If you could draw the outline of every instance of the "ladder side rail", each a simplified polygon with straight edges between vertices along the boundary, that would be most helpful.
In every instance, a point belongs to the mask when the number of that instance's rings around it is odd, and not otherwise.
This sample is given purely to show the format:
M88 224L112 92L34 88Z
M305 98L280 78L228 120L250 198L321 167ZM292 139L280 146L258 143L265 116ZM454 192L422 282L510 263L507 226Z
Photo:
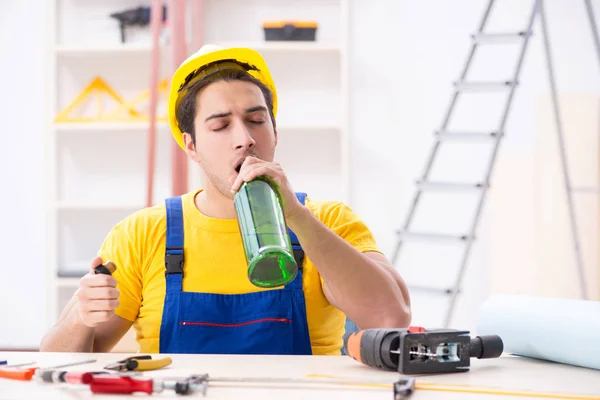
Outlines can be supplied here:
M559 143L559 153L562 165L563 181L565 189L572 237L577 267L579 275L579 281L580 289L583 299L587 301L587 289L585 281L585 271L582 257L578 226L577 224L572 195L571 182L566 152L562 117L560 111L556 89L556 80L553 65L550 41L544 8L540 0L540 12L541 26L543 33L543 38L545 58L551 94L552 104L556 130Z
M464 276L468 260L471 253L474 234L477 228L485 201L491 175L492 174L505 125L512 103L516 86L516 84L511 86L505 105L505 109L500 122L499 132L502 134L495 141L492 153L487 168L484 184L469 231L461 259L457 276L451 291L451 296L444 324L446 328L449 326L455 307L457 298ZM519 57L514 70L512 79L515 84L520 74L525 56L530 40L533 23L541 5L541 0L535 0L528 21L527 30L528 34L524 37Z
M409 230L411 224L417 207L420 201L422 191L418 187L412 199L412 200L402 228L403 232ZM439 149L441 141L436 137L435 141L428 155L424 170L421 175L420 181L427 181L436 155ZM460 91L455 86L451 100L444 117L442 124L441 130L445 131L448 124L459 95ZM467 75L476 51L478 45L476 41L472 41L470 49L466 60L463 65L460 80L464 80ZM487 23L495 0L489 0L483 16L478 27L478 33L483 32ZM398 236L391 260L392 265L396 264L399 254L401 246L403 241L401 236Z

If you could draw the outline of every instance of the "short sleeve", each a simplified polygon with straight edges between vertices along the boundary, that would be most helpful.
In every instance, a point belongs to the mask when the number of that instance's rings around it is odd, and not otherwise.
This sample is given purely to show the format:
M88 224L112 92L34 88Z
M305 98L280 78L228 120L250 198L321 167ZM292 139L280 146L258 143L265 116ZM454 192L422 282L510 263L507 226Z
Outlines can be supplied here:
M321 219L324 224L354 247L361 252L366 252L371 251L380 252L373 234L364 222L350 207L343 203L339 202L335 202L325 209Z
M117 224L109 233L106 237L97 255L102 258L103 262L112 261L116 266L116 270L113 275L117 282L117 288L119 291L119 305L114 313L125 319L133 322L137 318L142 299L142 287L141 268L138 250L131 238L135 237L131 221L125 219Z

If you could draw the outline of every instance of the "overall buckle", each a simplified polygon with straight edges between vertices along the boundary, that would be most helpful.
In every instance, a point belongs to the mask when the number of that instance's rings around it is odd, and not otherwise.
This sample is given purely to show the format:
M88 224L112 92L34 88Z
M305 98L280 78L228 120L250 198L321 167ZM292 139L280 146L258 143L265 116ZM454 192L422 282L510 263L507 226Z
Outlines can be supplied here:
M165 256L166 274L183 274L183 265L184 261L183 248L171 248L167 250ZM177 251L171 254L170 251Z

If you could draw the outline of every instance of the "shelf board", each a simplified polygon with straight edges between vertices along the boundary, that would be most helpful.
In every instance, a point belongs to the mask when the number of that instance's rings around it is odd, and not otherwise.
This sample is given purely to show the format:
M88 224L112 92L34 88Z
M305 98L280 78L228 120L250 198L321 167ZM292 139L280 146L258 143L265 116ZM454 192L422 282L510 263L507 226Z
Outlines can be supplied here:
M275 51L290 52L288 51L307 52L340 52L341 48L340 43L336 42L304 41L252 41L250 42L217 42L218 45L225 47L238 47L251 48L258 51L270 52ZM57 55L74 56L90 56L138 54L150 54L152 49L151 44L141 43L142 44L90 45L59 45L54 47L53 50ZM164 45L161 45L161 52L165 50Z
M59 210L72 211L119 211L129 211L127 210L133 211L138 210L144 208L144 205L134 204L105 204L83 203L61 202L57 202L55 207Z
M145 43L133 43L131 44L125 44L103 45L94 44L84 45L55 45L52 51L58 55L71 56L91 56L114 55L124 55L128 54L135 55L150 55L152 48L151 44ZM161 51L164 51L164 45L161 45Z
M115 131L140 131L149 129L149 121L133 121L131 122L87 122L59 123L55 123L52 125L54 130L63 132L82 131L104 131L108 130ZM168 128L168 122L160 121L156 123L157 129L163 129Z
M260 52L262 51L267 52L278 51L287 52L291 51L304 52L338 52L342 49L338 42L301 41L257 41L255 42L223 42L218 44L224 47L239 47L250 48Z

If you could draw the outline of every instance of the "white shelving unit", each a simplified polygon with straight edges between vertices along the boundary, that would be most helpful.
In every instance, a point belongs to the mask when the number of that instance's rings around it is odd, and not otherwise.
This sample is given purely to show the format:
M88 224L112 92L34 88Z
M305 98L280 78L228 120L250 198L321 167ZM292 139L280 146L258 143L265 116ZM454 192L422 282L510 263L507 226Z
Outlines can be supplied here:
M131 99L149 87L151 50L149 28L132 27L126 31L127 43L121 45L118 23L108 16L113 12L150 4L151 0L49 0L48 71L47 197L48 229L48 310L53 323L79 284L79 276L84 274L106 235L115 223L145 205L148 122L71 122L54 123L55 116L70 103L95 76L100 76L124 98ZM261 52L269 65L278 89L279 111L277 120L280 139L276 159L281 162L296 191L305 191L313 198L349 201L349 130L348 46L349 0L282 1L278 0L201 0L204 13L204 42L249 47ZM316 20L319 24L316 42L264 42L261 22L269 20ZM170 194L170 156L172 139L166 122L157 122L157 145L154 202L159 203ZM190 190L201 186L199 167L190 163ZM170 71L166 70L168 53L161 50L162 67L161 78L170 80ZM157 114L165 115L164 103ZM197 49L188 48L190 54Z

